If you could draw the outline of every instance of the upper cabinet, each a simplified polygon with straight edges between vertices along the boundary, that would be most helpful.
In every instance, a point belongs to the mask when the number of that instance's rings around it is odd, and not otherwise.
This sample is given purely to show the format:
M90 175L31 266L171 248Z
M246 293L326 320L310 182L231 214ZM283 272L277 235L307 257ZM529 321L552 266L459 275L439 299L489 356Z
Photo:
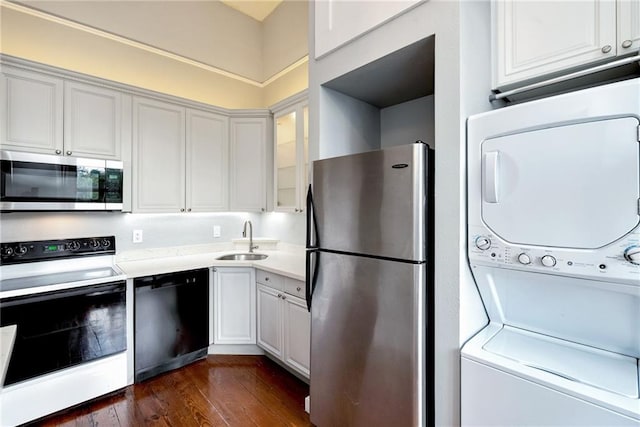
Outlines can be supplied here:
M228 117L198 110L187 109L173 104L145 98L134 98L133 109L134 114L133 127L134 212L206 212L227 210L227 183Z
M540 79L545 76L569 72L596 62L605 62L620 56L635 53L640 43L640 0L587 0L558 2L515 0L497 0L492 3L494 10L494 67L493 86L497 88Z
M332 51L381 25L426 0L400 0L376 2L374 7L363 7L362 2L352 1L331 1L317 1L313 2L315 22L315 58L318 58Z
M195 212L204 212L223 211L228 209L228 169L229 155L228 118L221 115L187 108L186 147L186 209Z
M121 139L122 93L108 89L75 82L65 82L64 109L64 154L82 157L96 157L108 159L121 159Z
M267 186L266 163L266 151L268 118L230 118L230 151L231 155L230 168L230 211L261 212L266 211L266 190Z
M129 112L130 97L114 90L92 85L59 79L42 74L6 67L2 75L2 99L1 114L4 124L2 132L2 148L7 150L26 151L38 153L117 160L122 160L122 133L124 128L128 129L130 117L124 112Z
M282 111L274 113L274 211L302 212L304 208L305 193L308 182L308 107L306 101Z

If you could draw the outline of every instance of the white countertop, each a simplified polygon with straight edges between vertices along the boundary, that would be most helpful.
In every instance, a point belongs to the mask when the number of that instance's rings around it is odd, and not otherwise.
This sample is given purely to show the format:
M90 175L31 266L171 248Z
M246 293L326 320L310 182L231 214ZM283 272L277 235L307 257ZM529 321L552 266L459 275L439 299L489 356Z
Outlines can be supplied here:
M235 253L246 253L246 250L236 249L231 246L223 246L217 247L204 245L199 248L178 249L174 248L161 249L151 251L141 259L132 259L125 254L117 261L117 266L130 278L188 270L207 267L252 267L289 277L301 281L305 281L305 261L303 248L290 245L285 246L285 249L275 249L255 250L254 252L269 255L265 260L245 261L222 261L215 258L225 255Z

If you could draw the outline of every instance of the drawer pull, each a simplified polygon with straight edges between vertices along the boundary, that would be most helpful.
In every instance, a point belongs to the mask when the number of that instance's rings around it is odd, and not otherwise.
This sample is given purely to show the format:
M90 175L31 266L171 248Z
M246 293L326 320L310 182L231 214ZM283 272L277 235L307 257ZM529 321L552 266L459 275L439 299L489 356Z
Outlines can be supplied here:
M295 289L299 292L301 291L301 287L299 286Z

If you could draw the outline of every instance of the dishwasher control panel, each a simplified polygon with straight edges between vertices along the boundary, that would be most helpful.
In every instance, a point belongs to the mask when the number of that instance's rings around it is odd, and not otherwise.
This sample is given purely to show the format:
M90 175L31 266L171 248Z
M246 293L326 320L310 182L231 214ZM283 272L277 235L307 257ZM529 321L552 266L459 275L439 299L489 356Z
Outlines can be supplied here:
M619 240L601 248L591 249L581 249L548 247L512 244L501 239L485 227L470 226L469 230L468 253L471 264L490 266L536 272L564 275L633 284L640 286L640 229L636 229Z

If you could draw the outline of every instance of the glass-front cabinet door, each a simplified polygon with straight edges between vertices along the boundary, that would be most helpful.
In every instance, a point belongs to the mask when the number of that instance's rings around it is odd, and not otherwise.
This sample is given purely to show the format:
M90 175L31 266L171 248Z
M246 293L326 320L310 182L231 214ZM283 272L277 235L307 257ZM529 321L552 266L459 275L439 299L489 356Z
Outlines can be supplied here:
M302 212L304 207L304 193L308 183L308 108L306 103L300 103L274 115L275 123L274 136L275 148L274 185L275 189L274 193L275 199L274 207L276 211L293 212Z

